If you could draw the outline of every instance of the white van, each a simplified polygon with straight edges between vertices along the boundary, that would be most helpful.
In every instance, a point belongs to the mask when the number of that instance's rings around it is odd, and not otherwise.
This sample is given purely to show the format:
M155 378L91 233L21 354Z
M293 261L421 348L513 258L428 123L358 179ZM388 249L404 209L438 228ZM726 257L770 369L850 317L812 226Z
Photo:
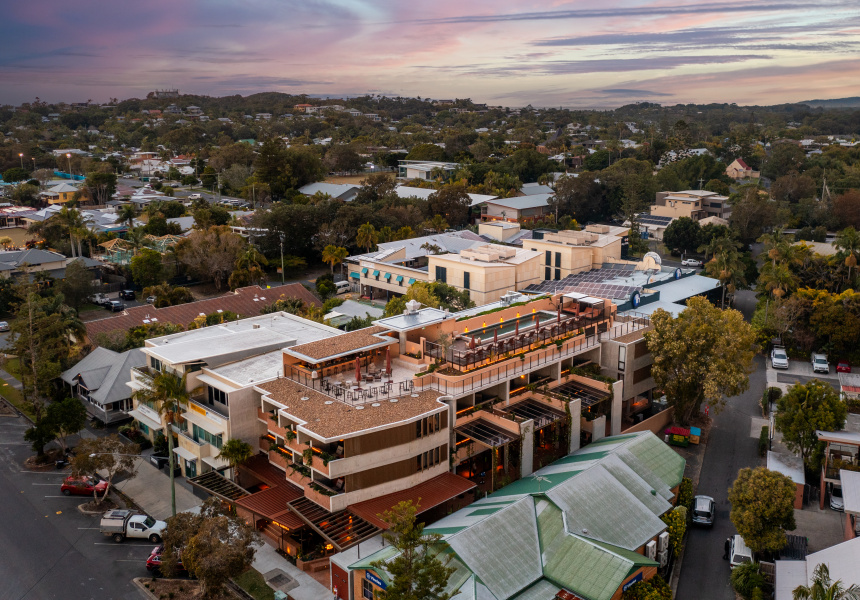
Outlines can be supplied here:
M738 533L732 537L731 546L729 557L730 568L732 569L742 564L755 562L754 561L753 551L747 546L742 538Z
M335 282L336 294L342 294L351 291L351 284L347 281Z

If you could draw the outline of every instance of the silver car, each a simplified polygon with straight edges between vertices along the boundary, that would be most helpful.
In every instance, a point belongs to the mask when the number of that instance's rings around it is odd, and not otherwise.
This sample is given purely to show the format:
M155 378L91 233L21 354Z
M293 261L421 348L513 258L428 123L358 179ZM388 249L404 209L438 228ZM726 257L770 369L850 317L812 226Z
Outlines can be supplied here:
M831 488L830 501L830 508L835 511L844 512L844 499L843 499L841 486L835 486L835 485Z
M772 367L776 369L789 369L789 360L786 352L783 347L775 347L771 353L771 359Z
M712 497L701 495L696 495L693 500L692 523L709 527L713 525L715 517L715 503Z

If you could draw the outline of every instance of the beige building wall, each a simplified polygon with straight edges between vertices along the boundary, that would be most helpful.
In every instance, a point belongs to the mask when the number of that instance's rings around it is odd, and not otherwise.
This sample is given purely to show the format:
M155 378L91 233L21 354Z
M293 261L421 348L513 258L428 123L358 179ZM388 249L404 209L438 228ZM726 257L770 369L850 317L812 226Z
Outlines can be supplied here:
M460 290L465 290L465 273L469 273L469 288L470 298L478 305L496 301L508 291L521 289L533 283L539 283L543 280L540 275L540 257L536 255L516 263L471 261L467 260L456 254L429 256L429 281L435 281L436 266L446 268L446 283Z
M548 267L552 268L551 279L556 279L555 268L560 269L560 279L569 275L600 268L604 262L610 262L621 259L621 238L617 237L601 238L593 245L585 246L575 246L548 240L523 240L523 248L540 251L540 266L544 269ZM560 266L556 267L556 254L560 254ZM540 277L545 278L546 274L542 272ZM547 263L547 252L551 253Z

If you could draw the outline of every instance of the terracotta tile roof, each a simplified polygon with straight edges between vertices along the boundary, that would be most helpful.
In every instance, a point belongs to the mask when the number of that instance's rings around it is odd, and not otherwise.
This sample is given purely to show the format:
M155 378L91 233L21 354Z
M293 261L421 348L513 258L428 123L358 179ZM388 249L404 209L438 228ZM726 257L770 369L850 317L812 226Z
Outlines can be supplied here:
M273 400L287 407L283 411L301 423L303 429L326 439L337 439L352 435L365 430L382 426L416 419L420 416L439 411L448 406L438 401L442 393L430 390L411 395L402 396L395 402L383 399L373 403L369 402L362 405L350 405L304 386L290 379L282 377L276 380L261 384L256 388L271 396Z
M133 327L141 325L147 316L157 318L159 323L169 323L187 327L200 313L211 314L219 310L235 312L241 318L259 315L262 308L282 296L299 298L307 303L319 304L321 302L301 284L295 283L266 290L258 286L251 286L239 289L219 297L163 308L156 308L151 305L143 305L129 308L118 315L92 321L86 323L87 336L92 342L100 334L106 334L116 331L124 332Z
M317 360L322 360L383 343L385 340L374 335L388 330L380 326L372 326L363 329L357 330L310 343L294 346L289 349L288 354L299 354ZM391 338L391 343L395 342L397 338Z
M402 491L389 494L351 505L348 510L370 523L382 529L388 529L388 525L378 516L403 501L411 500L419 514L431 509L476 487L474 483L453 473L447 472L427 481Z
M750 170L750 167L740 158L739 158L735 160L737 160L739 166L745 170Z

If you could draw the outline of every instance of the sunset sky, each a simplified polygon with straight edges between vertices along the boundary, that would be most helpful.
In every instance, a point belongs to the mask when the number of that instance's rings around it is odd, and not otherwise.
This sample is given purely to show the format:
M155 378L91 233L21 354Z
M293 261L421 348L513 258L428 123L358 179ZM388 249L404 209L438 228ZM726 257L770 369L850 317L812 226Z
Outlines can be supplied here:
M654 0L552 1L482 0L419 2L385 0L150 0L143 2L97 0L6 2L0 22L0 103L18 104L38 97L51 102L143 97L153 89L178 87L183 93L225 95L275 91L337 96L370 93L438 98L471 97L474 101L514 106L614 107L631 101L762 104L860 95L860 0L805 2L757 0L702 1Z

